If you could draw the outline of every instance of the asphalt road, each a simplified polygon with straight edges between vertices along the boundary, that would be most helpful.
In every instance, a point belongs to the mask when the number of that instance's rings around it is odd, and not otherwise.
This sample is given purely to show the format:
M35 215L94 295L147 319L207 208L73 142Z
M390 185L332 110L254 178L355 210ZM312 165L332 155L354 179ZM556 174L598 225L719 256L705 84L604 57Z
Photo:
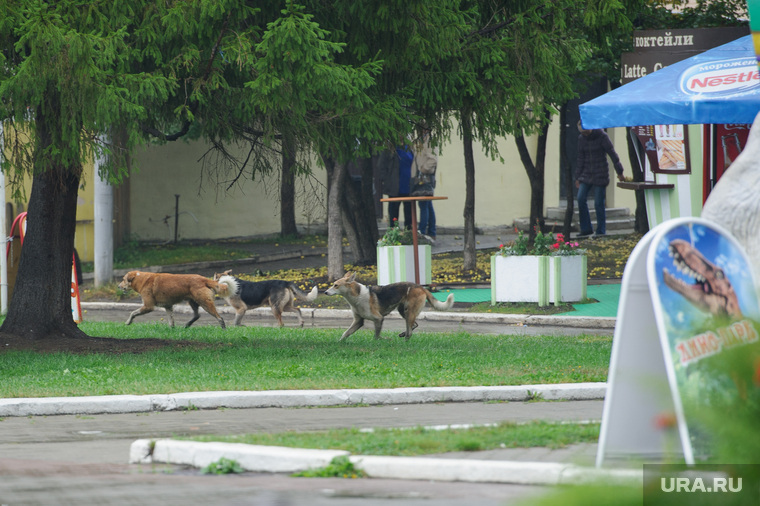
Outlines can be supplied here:
M583 334L612 336L614 331L613 326L575 325L566 325L567 319L557 319L555 324L545 321L540 325L531 324L530 319L510 319L509 323L493 323L471 320L464 322L456 312L436 313L438 318L421 320L415 332L458 332L462 331L479 334L544 335L576 335ZM93 309L91 304L84 303L83 308L84 321L106 321L123 322L137 306L133 305L114 306L104 309ZM352 320L349 314L340 318L310 317L308 311L302 310L305 327L324 328L336 328L336 340L343 331L350 326ZM248 311L242 321L244 326L262 326L275 327L277 323L269 308ZM396 335L404 329L404 321L394 312L384 321L383 335L387 336ZM135 318L134 323L163 321L168 322L165 311L159 308L152 312ZM188 307L186 312L178 305L175 309L175 324L179 326L183 325L192 317ZM234 312L221 301L217 303L217 308L227 324L232 325ZM200 318L193 325L218 325L217 321L200 308ZM298 323L295 313L283 313L283 320L286 327L295 327ZM373 329L372 322L366 322L364 329Z
M547 492L547 487L503 484L374 479L295 478L282 474L252 473L230 476L207 476L194 469L162 464L145 465L127 464L130 444L136 439L205 434L228 434L290 430L317 430L341 427L396 427L447 424L521 422L537 419L552 420L584 420L601 418L602 401L535 403L456 403L362 407L284 409L280 408L178 411L135 414L65 415L42 417L7 417L0 422L3 437L0 446L0 504L80 505L131 504L308 505L431 505L452 506L525 504L521 500ZM482 453L479 458L527 460L591 460L592 448L579 448L552 455L544 450L507 450ZM463 458L459 455L441 455L450 458Z

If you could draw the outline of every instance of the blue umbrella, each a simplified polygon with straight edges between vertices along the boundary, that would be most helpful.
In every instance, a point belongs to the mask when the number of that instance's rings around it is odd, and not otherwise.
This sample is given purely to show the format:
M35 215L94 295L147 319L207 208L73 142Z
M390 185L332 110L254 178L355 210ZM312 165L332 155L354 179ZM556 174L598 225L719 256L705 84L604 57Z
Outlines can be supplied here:
M634 81L581 105L580 112L583 126L588 129L630 126L682 124L751 124L760 110L760 77L751 34L731 42L678 62Z

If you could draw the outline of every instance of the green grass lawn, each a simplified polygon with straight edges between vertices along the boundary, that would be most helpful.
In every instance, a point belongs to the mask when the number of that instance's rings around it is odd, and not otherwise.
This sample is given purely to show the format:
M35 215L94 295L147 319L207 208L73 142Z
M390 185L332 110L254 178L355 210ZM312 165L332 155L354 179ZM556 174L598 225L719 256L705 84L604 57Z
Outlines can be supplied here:
M600 425L596 423L582 424L560 424L537 421L525 424L503 423L497 425L439 430L423 427L364 430L356 429L340 429L310 432L259 433L227 436L205 435L186 439L204 442L208 441L303 448L345 450L357 455L414 456L453 452L468 452L510 448L545 447L556 449L572 444L585 442L594 443L598 440Z
M448 334L417 332L412 339L374 340L372 330L360 330L346 342L338 343L341 330L255 327L221 329L216 327L169 328L165 323L134 324L85 322L80 327L89 335L122 338L157 338L169 340L190 340L200 344L137 354L104 355L45 354L26 352L0 352L0 397L27 397L170 393L194 391L370 388L539 384L606 381L612 338L603 336L550 336L478 335L461 332Z

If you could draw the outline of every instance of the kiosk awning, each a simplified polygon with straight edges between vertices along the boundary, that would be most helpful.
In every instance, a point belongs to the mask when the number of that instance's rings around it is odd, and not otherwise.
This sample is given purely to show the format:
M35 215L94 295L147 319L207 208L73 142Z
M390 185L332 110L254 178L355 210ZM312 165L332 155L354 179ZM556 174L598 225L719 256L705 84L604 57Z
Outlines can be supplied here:
M751 35L749 35L673 64L651 74L647 75L581 105L580 113L583 126L588 129L630 126L682 124L751 124L760 110L760 77Z

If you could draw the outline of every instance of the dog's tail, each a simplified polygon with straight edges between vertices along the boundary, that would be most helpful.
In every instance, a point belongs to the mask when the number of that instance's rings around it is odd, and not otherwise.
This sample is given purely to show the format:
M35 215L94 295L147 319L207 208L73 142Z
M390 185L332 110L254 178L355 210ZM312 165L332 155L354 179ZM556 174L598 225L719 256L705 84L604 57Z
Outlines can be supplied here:
M315 285L312 290L308 294L299 289L297 285L292 282L289 286L297 300L306 301L312 301L316 299L318 294L318 289Z
M434 309L440 311L444 311L449 309L453 306L454 300L454 294L449 294L446 301L440 301L435 298L429 290L425 289L425 293L428 301Z
M212 287L217 294L223 297L229 297L238 294L239 290L239 284L236 279L232 276L228 275L222 275L217 281L212 281L216 286Z

